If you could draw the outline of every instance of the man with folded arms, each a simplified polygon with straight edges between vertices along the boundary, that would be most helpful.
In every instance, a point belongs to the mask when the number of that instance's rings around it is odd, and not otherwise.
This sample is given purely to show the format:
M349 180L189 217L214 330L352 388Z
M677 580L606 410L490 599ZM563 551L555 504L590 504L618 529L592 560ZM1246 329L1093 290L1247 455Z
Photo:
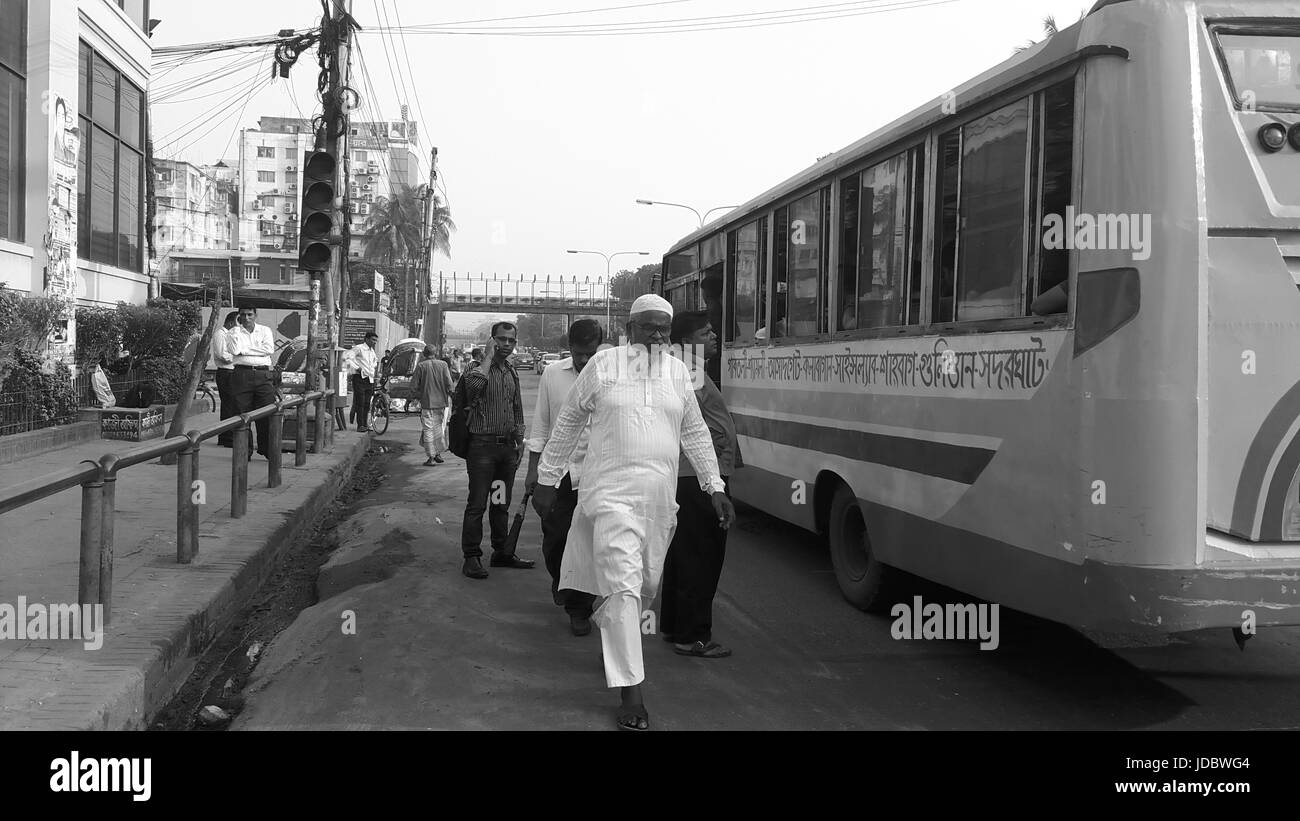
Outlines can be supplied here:
M226 334L226 349L232 360L231 391L237 414L248 413L275 402L277 393L271 377L271 356L274 351L274 337L270 328L256 323L256 308L238 308L238 325ZM268 456L270 416L256 420L256 451L259 455Z

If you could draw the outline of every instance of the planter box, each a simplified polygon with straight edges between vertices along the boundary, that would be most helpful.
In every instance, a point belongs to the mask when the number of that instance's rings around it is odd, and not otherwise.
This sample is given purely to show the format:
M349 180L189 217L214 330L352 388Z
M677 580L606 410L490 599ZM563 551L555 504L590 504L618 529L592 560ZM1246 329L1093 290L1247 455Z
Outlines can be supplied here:
M165 405L155 405L148 408L103 408L100 413L101 438L137 442L162 437L165 432Z

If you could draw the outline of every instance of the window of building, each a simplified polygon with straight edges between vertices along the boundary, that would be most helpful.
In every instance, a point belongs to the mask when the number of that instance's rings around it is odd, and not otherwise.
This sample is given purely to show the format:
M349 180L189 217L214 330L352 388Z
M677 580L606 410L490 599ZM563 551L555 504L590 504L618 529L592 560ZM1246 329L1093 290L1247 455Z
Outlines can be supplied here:
M353 152L353 159L358 162L366 162L367 158L367 152L363 150L358 150Z
M919 322L920 269L919 264L921 221L916 218L914 206L919 194L923 149L917 148L889 159L841 181L841 238L839 265L839 330L847 330L907 325Z
M143 271L143 145L145 101L143 92L121 74L100 55L83 42L80 46L80 95L84 105L80 116L81 136L78 159L78 257L138 272Z
M276 180L276 171L265 171L259 170L257 173L258 182L267 182L274 183Z
M275 148L272 146L257 146L257 158L275 158Z
M260 266L256 264L245 264L243 267L244 280L260 280Z
M1044 218L1051 213L1063 217L1073 190L1074 82L1072 78L973 121L941 136L935 248L935 282L932 305L932 322L970 321L1025 316L1036 297L1069 281L1069 252L1062 248L1044 248ZM1065 293L1045 311L1053 314L1065 310Z
M0 0L0 238L18 241L24 240L24 213L26 152L24 147L26 83L26 0Z
M297 150L296 146L288 146L284 148L283 153L284 158L288 159L292 159L296 158L297 154Z

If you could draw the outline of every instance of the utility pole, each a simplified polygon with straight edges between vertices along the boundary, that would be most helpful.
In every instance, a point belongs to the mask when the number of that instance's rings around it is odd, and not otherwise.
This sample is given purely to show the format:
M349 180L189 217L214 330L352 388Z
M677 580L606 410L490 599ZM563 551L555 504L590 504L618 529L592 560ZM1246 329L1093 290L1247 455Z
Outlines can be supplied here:
M430 165L430 179L426 193L424 225L425 237L423 257L424 276L422 282L421 315L426 320L422 326L421 334L425 342L442 350L443 310L441 303L441 282L439 280L437 318L436 323L429 323L429 300L433 291L431 266L433 251L433 206L436 196L436 186L438 149L435 145L431 150Z

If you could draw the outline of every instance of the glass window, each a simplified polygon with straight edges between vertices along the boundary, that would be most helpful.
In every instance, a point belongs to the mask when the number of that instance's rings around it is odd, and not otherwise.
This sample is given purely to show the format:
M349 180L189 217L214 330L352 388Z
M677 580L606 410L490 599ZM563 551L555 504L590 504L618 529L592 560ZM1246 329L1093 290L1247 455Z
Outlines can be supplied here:
M1293 35L1237 34L1222 33L1218 37L1227 65L1230 78L1239 102L1251 102L1258 107L1300 107L1300 36Z
M1042 167L1040 173L1042 192L1037 234L1039 238L1037 285L1032 294L1039 296L1067 282L1069 271L1069 252L1065 247L1047 248L1042 241L1045 236L1043 222L1047 215L1056 214L1063 220L1072 197L1073 173L1074 107L1075 87L1072 79L1048 88L1043 94L1041 131L1042 135ZM1068 290L1052 303L1050 312L1064 312L1068 306L1064 300L1068 299Z
M721 233L702 241L700 246L702 267L696 304L696 310L705 310L716 333L723 328L723 313L722 296L724 288L725 248L724 237Z
M25 16L26 0L0 0L0 66L6 67L20 75L26 75L26 21Z
M753 342L758 327L756 315L760 249L759 244L759 222L752 222L731 233L729 237L729 252L733 286L730 290L729 314L731 318L727 341Z
M245 280L256 280L260 279L260 266L255 264L249 265L247 264L243 266Z
M122 140L133 147L138 148L143 147L141 138L143 127L142 117L143 105L143 94L141 90L123 77L121 81L121 90L119 106L119 135Z
M275 154L274 146L257 146L257 158L274 158Z
M283 152L283 156L287 159L294 159L297 154L297 150L295 146L289 146L284 148Z
M123 269L136 271L141 270L141 190L140 186L141 172L141 156L124 148L120 150L118 177L118 238L117 265Z
M92 50L85 42L79 42L79 113L84 116L88 116L90 111L91 74Z
M91 259L116 264L115 217L116 155L115 142L107 132L97 126L94 130L94 149L91 154L90 175Z
M88 166L92 140L94 135L87 116L79 117L81 137L79 146L77 175L78 193L78 257L88 258L91 244L91 234L89 217L90 209L90 175Z
M957 253L958 195L958 174L960 166L961 130L943 134L938 143L938 180L936 228L935 233L934 281L931 318L932 323L952 322L955 317L955 270Z
M786 316L788 285L788 266L789 208L780 208L775 211L773 278L771 301L772 308L771 326L760 328L758 334L765 339L774 339L788 336Z
M912 202L914 151L894 157L844 181L841 186L843 203L840 298L841 303L840 329L888 327L904 325L908 323L909 273L919 223L909 218Z
M822 241L823 209L823 192L819 191L795 202L790 206L788 274L789 289L788 296L789 336L813 336L823 328L819 318L819 302L822 288L824 254Z
M276 179L276 175L275 171L258 171L258 182L269 182L273 183Z
M0 237L21 242L24 238L25 157L26 43L26 0L0 0Z
M113 132L117 129L116 117L117 113L118 71L96 54L92 68L93 83L91 105L91 116L94 122Z

